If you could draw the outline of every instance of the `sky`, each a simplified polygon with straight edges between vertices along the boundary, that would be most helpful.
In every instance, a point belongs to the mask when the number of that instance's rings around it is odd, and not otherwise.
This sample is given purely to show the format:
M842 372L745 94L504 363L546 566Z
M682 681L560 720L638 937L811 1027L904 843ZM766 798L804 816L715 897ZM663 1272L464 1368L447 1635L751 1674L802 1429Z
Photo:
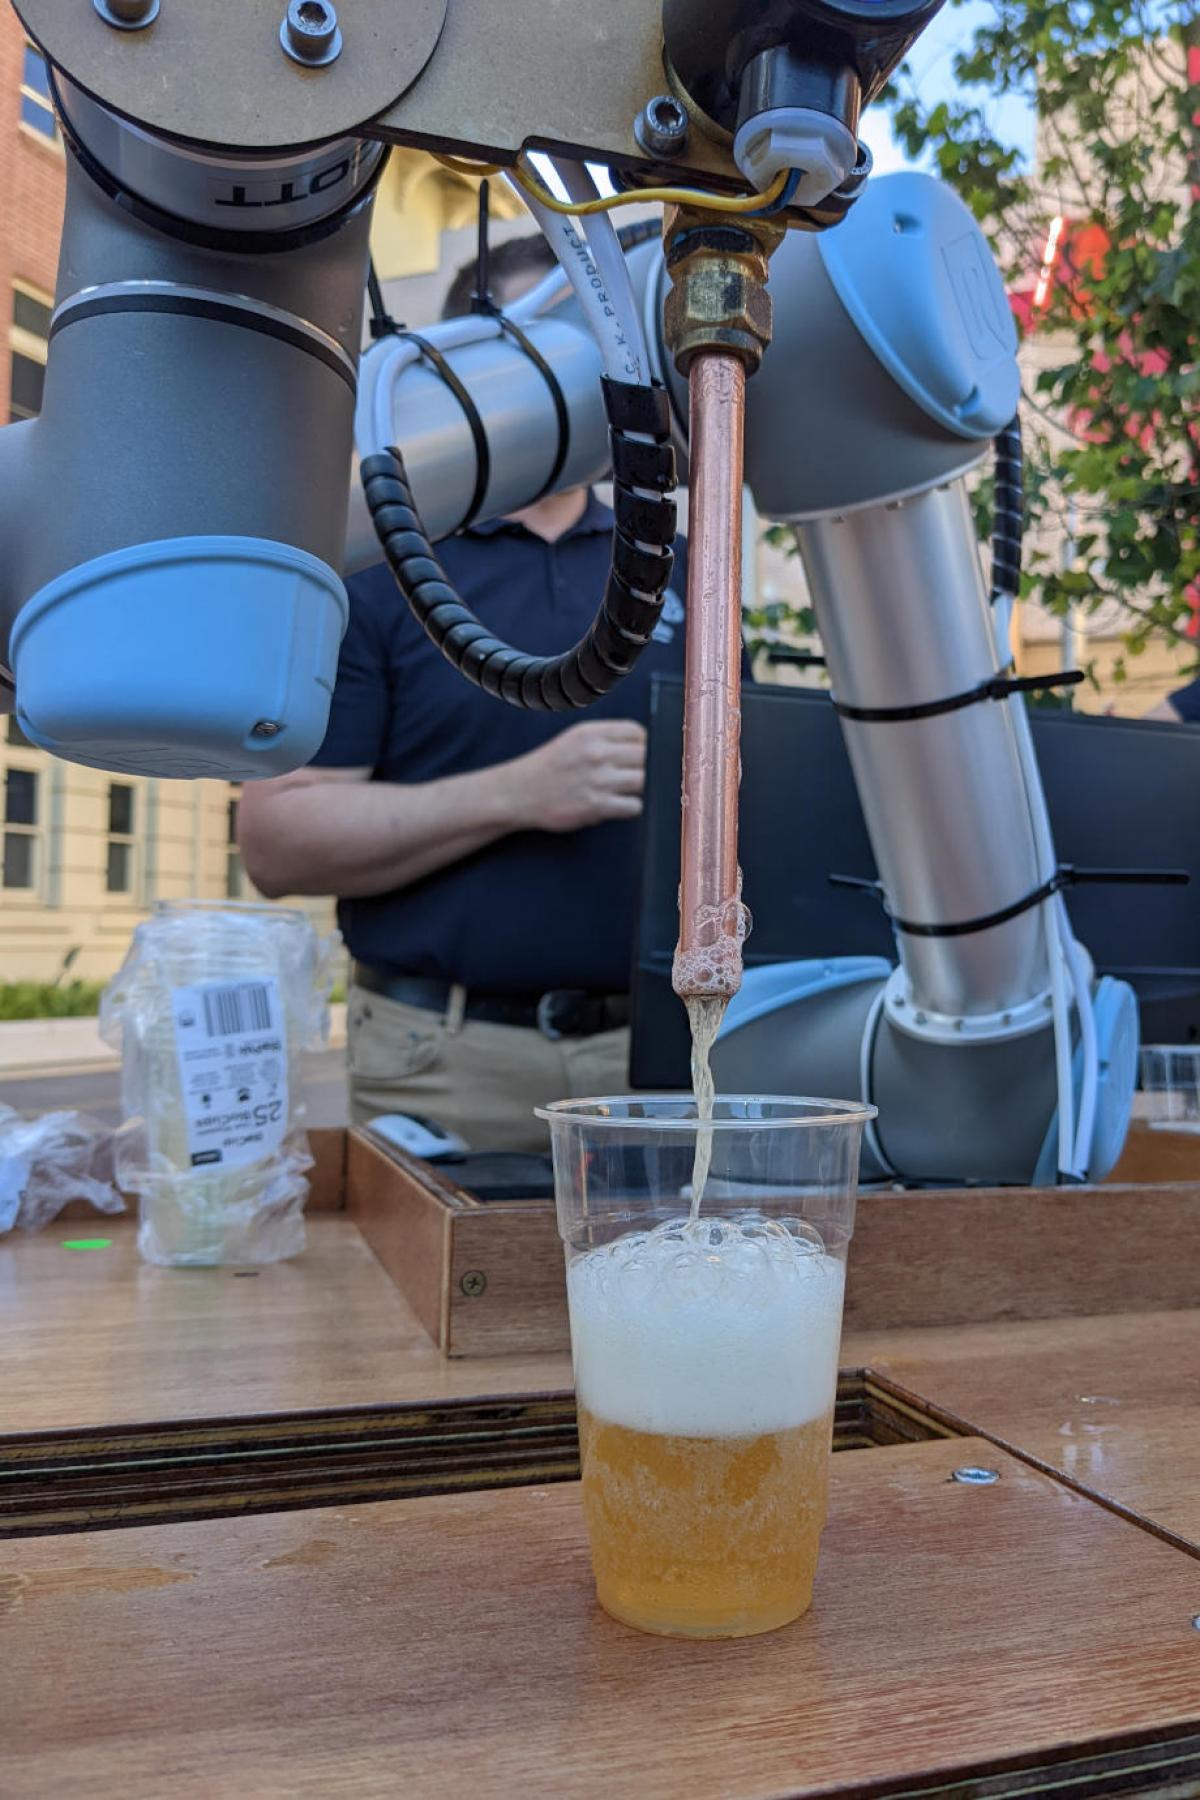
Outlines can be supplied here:
M908 57L917 93L926 107L953 96L965 97L967 91L958 88L952 73L953 49L988 19L993 10L988 0L972 0L955 8L947 4L922 35ZM1032 153L1034 129L1033 111L1018 99L998 101L981 93L972 97L982 104L992 130L1006 142L1020 147L1028 157ZM880 108L869 109L860 126L860 135L872 151L876 173L884 174L915 165L894 141L886 113Z

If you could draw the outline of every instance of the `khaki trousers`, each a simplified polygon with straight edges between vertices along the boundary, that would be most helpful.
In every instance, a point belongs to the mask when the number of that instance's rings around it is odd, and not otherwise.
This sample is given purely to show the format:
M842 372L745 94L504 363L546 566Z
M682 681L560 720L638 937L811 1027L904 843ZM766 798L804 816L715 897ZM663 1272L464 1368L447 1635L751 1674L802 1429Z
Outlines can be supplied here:
M396 1111L427 1116L464 1139L472 1150L547 1150L546 1127L533 1117L533 1108L553 1100L628 1092L629 1031L623 1028L580 1038L547 1039L539 1030L457 1018L454 1000L444 1016L352 986L348 994L347 1022L351 1115L358 1125L381 1113Z

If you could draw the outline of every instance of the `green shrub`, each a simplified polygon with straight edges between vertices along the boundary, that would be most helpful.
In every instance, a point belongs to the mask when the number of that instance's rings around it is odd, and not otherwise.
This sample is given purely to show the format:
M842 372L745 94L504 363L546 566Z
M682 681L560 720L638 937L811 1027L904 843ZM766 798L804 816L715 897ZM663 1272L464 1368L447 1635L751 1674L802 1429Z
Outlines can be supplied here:
M100 998L105 984L76 980L57 986L47 983L26 982L0 983L0 1021L7 1021L92 1016L98 1012Z

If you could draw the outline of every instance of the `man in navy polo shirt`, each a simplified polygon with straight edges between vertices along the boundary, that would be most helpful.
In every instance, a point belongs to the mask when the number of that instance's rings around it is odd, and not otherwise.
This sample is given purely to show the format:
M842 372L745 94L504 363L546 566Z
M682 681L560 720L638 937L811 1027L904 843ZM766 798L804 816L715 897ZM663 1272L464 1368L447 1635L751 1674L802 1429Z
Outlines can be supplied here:
M1200 679L1196 679L1172 693L1156 707L1145 715L1148 719L1179 723L1200 724Z
M683 669L683 540L659 628L631 674L583 715L521 712L471 687L425 638L383 563L348 580L351 608L325 742L310 768L245 789L239 809L240 844L251 880L267 895L335 893L340 926L355 963L347 1007L351 1100L356 1122L393 1110L431 1117L478 1149L541 1148L545 1138L531 1108L552 1099L622 1091L627 1085L629 976L638 886L646 721L652 675ZM537 654L558 652L576 641L592 619L608 573L612 515L588 490L578 489L539 500L512 517L474 526L439 547L439 556L465 601L500 637ZM551 266L541 236L507 242L491 252L493 288L500 304L510 304ZM452 285L444 316L467 311L474 275L471 264Z

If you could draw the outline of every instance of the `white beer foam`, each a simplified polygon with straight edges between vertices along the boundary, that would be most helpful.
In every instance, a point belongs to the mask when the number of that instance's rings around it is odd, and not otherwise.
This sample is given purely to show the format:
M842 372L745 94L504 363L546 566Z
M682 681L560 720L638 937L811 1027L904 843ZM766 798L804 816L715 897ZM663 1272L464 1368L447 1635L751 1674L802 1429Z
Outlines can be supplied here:
M844 1277L842 1262L826 1254L806 1227L758 1221L701 1218L694 1226L681 1221L633 1234L572 1259L567 1274L578 1399L595 1416L633 1429L685 1436L741 1436L793 1428L826 1415L835 1395Z

